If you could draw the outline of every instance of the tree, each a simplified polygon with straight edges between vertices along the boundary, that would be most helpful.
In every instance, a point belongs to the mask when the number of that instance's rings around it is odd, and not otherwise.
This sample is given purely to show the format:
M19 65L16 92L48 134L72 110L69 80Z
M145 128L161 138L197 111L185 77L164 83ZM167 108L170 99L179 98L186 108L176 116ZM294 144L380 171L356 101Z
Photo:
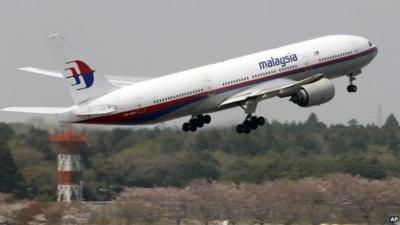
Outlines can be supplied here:
M397 120L393 114L390 114L386 120L385 124L381 127L384 133L384 139L385 143L389 146L389 148L397 152L398 154L400 151L400 129L399 124Z
M193 152L189 153L185 160L185 164L182 172L183 172L186 181L190 181L196 179L202 179L215 180L219 178L221 174L220 170L220 166L217 160L210 154L206 152L202 151L200 152Z
M241 187L243 191L242 197L244 202L243 207L245 208L248 215L250 219L257 220L258 224L263 225L267 222L281 222L279 221L273 221L275 218L272 217L274 207L273 203L278 201L277 196L273 195L273 190L271 184L273 183L259 185L249 184L245 184Z
M127 190L122 196L123 200L127 201L125 200L140 202L144 205L150 206L153 208L159 208L162 212L165 217L175 222L176 225L180 225L183 219L188 218L192 211L193 203L197 197L185 189L171 188L132 188Z
M7 142L14 134L13 130L5 123L0 123L0 142Z
M392 197L396 194L395 192L389 193L387 191L389 183L388 181L386 185L383 185L382 181L371 181L347 175L335 175L327 177L324 187L328 195L330 204L336 208L333 212L342 218L336 218L336 222L356 223L377 224L382 223L375 220L375 215L381 212L380 208L389 206L390 200L386 197ZM398 200L397 196L394 200Z
M319 129L327 127L324 125L326 124L324 124L318 120L317 115L315 113L311 113L308 118L304 123L305 126L312 129Z
M352 119L348 121L347 124L351 127L355 127L359 126L359 122L355 119Z
M200 181L194 182L186 188L189 192L198 197L193 203L195 210L195 218L203 222L204 224L208 225L210 221L215 220L229 220L232 224L241 218L244 218L243 213L243 205L242 198L240 198L242 192L236 187L236 185L224 183L212 183L202 180L204 181Z
M249 179L249 175L252 171L252 169L250 165L247 161L240 159L233 161L227 168L225 174L226 181L227 180L237 183L249 181L253 181Z
M14 160L10 151L7 144L2 141L1 143L0 141L0 192L14 192L15 194L22 184L22 179L20 175Z
M45 130L37 129L33 127L32 126L25 138L26 144L37 149L43 153L47 161L48 160L52 160L56 159L56 155L55 151L51 148L52 144L49 137L49 133Z
M393 115L395 114L390 114L387 118L384 125L383 126L384 129L391 128L397 128L395 129L399 128L399 124L395 116Z

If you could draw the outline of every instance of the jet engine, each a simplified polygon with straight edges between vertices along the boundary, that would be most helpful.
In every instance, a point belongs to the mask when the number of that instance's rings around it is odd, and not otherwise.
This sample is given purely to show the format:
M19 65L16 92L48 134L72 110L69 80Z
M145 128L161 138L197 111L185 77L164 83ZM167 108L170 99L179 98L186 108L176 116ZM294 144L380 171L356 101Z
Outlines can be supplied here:
M335 94L335 89L333 84L329 79L323 78L318 81L310 84L303 85L300 90L291 96L290 101L302 107L308 107L322 104L327 102L333 98Z

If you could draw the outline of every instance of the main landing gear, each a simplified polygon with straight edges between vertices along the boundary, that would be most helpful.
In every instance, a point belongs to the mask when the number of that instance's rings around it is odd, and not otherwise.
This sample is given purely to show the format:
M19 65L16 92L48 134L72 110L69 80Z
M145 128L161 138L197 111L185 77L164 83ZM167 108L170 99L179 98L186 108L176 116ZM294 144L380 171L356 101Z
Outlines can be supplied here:
M236 129L237 133L241 134L242 133L248 134L252 131L250 130L254 130L258 128L258 126L261 126L265 124L265 118L261 116L260 117L254 116L253 117L250 113L243 122L243 123L236 126Z
M254 114L256 110L257 104L259 100L258 99L254 99L246 102L244 106L240 104L240 107L244 110L247 115L245 119L242 124L237 125L236 129L237 133L242 134L240 133L248 134L253 130L257 129L259 125L260 126L261 126L265 124L265 118L260 116L260 117L255 116Z
M352 83L356 80L356 79L355 75L356 76L354 73L350 73L352 74L347 75L349 79L349 85L347 86L347 90L349 93L353 93L357 92L357 86Z
M211 118L210 115L193 115L189 121L190 122L185 122L182 126L182 130L186 132L190 132L188 131L195 132L198 128L202 128L205 124L209 124L211 122Z

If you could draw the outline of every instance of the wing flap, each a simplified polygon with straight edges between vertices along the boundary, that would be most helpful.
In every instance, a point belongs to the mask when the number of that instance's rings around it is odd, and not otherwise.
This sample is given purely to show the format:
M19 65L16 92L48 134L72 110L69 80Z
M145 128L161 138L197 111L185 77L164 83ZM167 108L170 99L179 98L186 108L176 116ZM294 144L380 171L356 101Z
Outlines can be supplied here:
M278 96L281 97L286 97L291 95L298 91L303 85L311 83L318 81L324 77L323 74L317 74L299 81L292 85L291 85L284 87L278 91Z

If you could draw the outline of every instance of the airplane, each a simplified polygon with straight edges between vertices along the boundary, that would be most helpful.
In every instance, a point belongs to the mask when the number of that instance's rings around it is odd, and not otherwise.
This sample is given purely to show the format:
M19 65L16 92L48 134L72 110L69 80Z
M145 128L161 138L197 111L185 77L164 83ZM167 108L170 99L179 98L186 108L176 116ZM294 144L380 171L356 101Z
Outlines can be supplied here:
M61 72L31 67L24 67L19 69L26 71L47 76L61 78L68 82L71 95L75 104L69 107L7 107L1 111L56 115L58 122L65 123L98 124L111 125L130 125L153 124L186 116L191 116L189 120L182 125L182 130L186 132L194 132L205 125L211 122L210 113L236 107L241 107L246 115L244 121L236 126L236 132L247 134L265 124L265 117L255 115L257 105L260 101L274 97L286 98L301 107L308 107L320 105L331 100L335 94L335 87L331 80L346 75L350 81L346 91L353 93L357 91L357 87L354 83L357 75L361 74L363 68L373 60L378 52L377 46L366 38L349 35L330 35L285 46L173 74L136 82L105 75L95 70L61 34L53 34L48 37L47 41L57 60Z

